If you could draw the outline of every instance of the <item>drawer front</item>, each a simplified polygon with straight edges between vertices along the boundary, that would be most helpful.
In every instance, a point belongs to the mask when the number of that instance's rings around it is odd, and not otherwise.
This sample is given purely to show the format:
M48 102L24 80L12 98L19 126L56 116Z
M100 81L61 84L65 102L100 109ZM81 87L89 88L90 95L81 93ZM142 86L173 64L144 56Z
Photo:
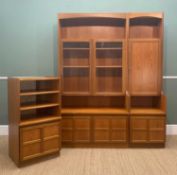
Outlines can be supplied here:
M21 160L26 160L31 159L37 157L39 157L41 154L41 143L32 143L34 144L23 145L25 146L21 147Z
M52 123L43 127L43 138L49 138L55 136L59 136L60 134L60 123L58 122L54 122L56 123Z

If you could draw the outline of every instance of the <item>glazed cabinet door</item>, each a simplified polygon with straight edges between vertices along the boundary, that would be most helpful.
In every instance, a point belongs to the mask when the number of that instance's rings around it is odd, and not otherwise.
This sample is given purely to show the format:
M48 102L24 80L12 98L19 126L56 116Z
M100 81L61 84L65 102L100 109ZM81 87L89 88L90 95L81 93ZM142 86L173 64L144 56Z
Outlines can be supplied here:
M160 94L161 72L160 50L160 41L157 39L131 39L129 45L129 69L130 83L129 81L130 87L130 92L132 95L141 94L143 95L148 94L155 95Z

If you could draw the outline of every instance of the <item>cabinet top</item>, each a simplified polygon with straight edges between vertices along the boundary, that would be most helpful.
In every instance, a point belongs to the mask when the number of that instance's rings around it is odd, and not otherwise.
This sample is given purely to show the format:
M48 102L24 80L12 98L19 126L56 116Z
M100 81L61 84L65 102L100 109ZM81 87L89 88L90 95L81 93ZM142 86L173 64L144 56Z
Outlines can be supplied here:
M149 13L145 12L143 13L137 12L135 13L131 12L132 13L59 13L58 15L58 19L65 19L82 18L100 18L98 17L103 18L124 18L122 19L131 18L146 17L161 18L159 19L163 18L163 12L155 12Z
M21 81L39 81L42 80L40 81L45 80L56 80L61 79L59 77L47 76L19 76L17 77L9 77L9 79L17 79Z

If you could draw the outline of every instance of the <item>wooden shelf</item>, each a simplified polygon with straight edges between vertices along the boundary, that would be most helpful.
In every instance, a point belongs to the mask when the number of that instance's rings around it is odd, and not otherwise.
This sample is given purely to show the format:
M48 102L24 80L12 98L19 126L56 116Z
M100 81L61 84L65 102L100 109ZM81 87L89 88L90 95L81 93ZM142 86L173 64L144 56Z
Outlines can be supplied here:
M62 114L96 114L111 115L119 115L119 114L123 115L127 115L128 113L129 112L125 109L109 108L75 108L77 109L73 108L63 108L61 111Z
M124 48L96 48L96 50L104 50L102 51L106 50L104 51L111 50L122 50Z
M122 92L96 92L96 94L94 95L99 96L123 96L126 94Z
M87 65L89 66L63 66L63 68L89 68L91 66Z
M46 116L40 117L42 116L36 116L26 119L21 120L20 122L20 126L24 126L37 124L42 123L56 121L61 119L61 117L59 116L54 116L50 115L52 116Z
M131 115L165 115L165 112L164 111L160 109L150 108L134 108L136 109L131 109L130 112Z
M63 50L89 50L91 48L63 48Z
M96 68L122 68L122 66L96 66Z
M52 94L60 93L60 91L54 90L50 90L48 91L25 91L27 92L24 91L20 93L20 96L26 96L35 95L39 95Z
M59 104L57 103L45 103L43 104L39 104L25 105L20 107L20 109L21 111L34 109L45 108L59 106Z

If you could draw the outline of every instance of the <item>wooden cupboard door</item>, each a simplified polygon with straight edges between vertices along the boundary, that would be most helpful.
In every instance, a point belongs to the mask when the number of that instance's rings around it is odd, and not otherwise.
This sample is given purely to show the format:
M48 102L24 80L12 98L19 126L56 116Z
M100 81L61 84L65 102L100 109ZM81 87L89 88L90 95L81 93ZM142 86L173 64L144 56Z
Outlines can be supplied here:
M155 94L160 94L161 73L160 48L160 44L159 40L155 39L145 39L137 40L139 39L133 40L133 38L130 42L129 47L129 60L130 66L129 64L130 74L130 93L133 94L152 94L157 95Z
M90 142L91 138L90 131L91 133L91 118L86 116L81 116L79 117L74 117L74 142Z
M41 127L38 124L37 126L33 126L21 128L20 131L20 157L21 161L31 159L35 157L37 157L41 155L42 137Z
M130 130L131 140L129 140L133 143L144 143L148 142L148 120L146 118L140 117L132 117L130 120Z
M50 140L45 139L43 142L43 152L44 154L49 153L50 153L54 152L59 151L60 147L60 143L58 138L56 137L57 138L48 139Z
M54 152L59 151L59 150L61 146L60 145L61 140L60 131L60 122L56 122L48 124L47 124L42 127L43 139L42 146L42 150L43 154L50 153Z
M111 142L117 142L124 143L128 141L128 122L127 117L115 117L117 118L112 118L111 121L110 137Z
M131 118L130 126L131 130L130 129L131 141L133 143L164 143L165 141L165 117L163 116L137 116Z
M62 142L67 143L73 142L73 133L74 129L73 122L73 117L63 116L62 121Z
M93 141L96 142L109 142L110 140L110 119L106 117L98 117L96 118L95 116L94 120L93 133L94 131L93 135L94 135Z
M149 141L152 143L161 143L162 141L162 144L165 140L165 117L156 117L152 119L149 119Z
M49 123L43 124L29 126L21 128L20 129L20 157L21 161L30 159L41 156L45 154L51 153L54 152L59 151L60 147L60 140L61 142L60 133L60 122L53 122Z
M49 139L55 137L55 136L59 137L60 135L60 123L58 122L54 123L52 123L44 126L43 129L43 138L45 139Z

